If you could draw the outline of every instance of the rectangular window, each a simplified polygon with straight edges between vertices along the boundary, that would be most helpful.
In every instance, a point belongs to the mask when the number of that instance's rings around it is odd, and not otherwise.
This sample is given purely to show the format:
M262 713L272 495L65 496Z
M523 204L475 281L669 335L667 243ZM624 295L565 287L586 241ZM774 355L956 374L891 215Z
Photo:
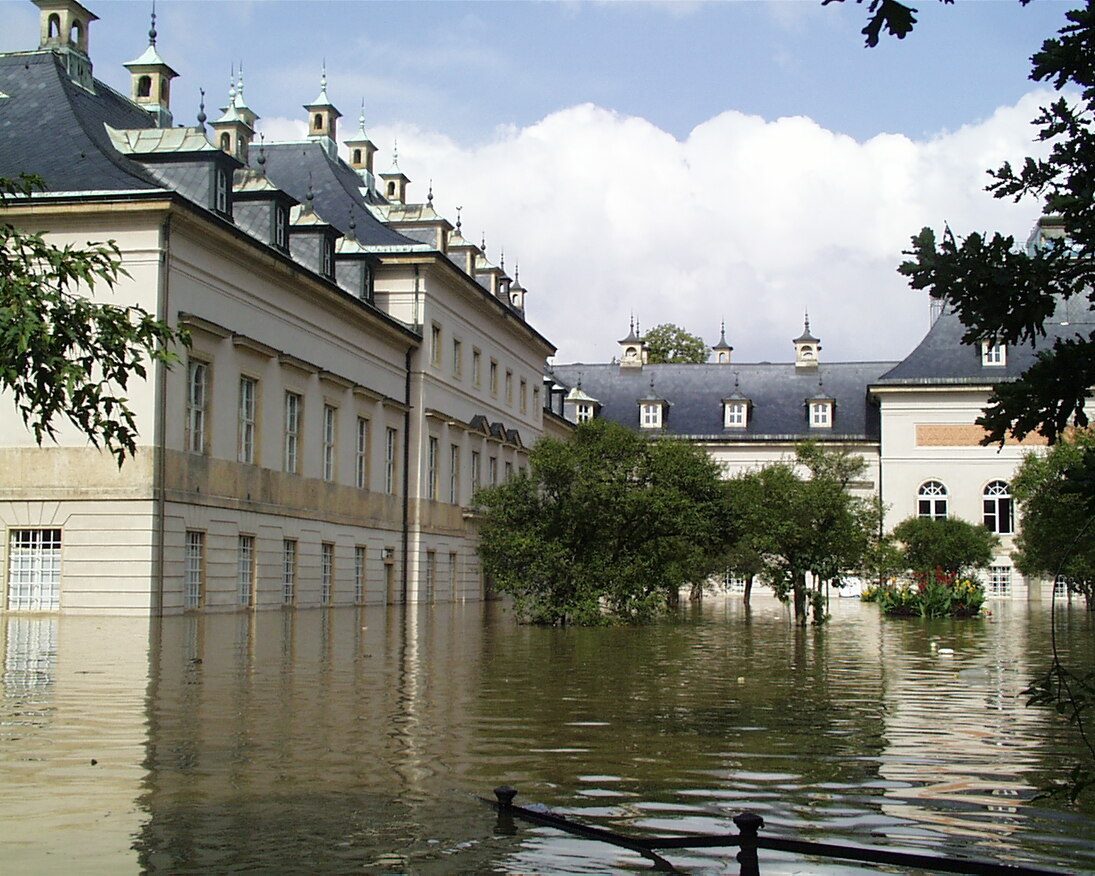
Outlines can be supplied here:
M238 540L238 605L243 606L251 606L254 600L255 578L255 537L250 535L239 535Z
M61 528L45 529L12 529L9 536L8 573L8 609L15 611L50 611L59 609L60 593L61 546Z
M292 392L286 392L285 397L284 428L284 471L291 473L298 473L302 396Z
M369 455L369 422L366 418L358 417L357 422L355 445L355 485L360 489L369 489L369 469L368 465Z
M331 603L332 598L334 575L334 543L323 542L321 546L321 603L327 605Z
M336 442L336 408L330 405L324 405L323 416L323 478L327 481L333 481L335 476Z
M491 395L497 395L498 389L498 365L496 361L492 359L489 364L489 377L488 388Z
M519 383L519 409L521 413L527 413L527 382L523 377Z
M436 568L436 553L433 551L426 551L422 587L421 601L426 602L433 602Z
M654 403L646 403L642 405L642 415L641 424L643 428L660 428L662 417L662 405Z
M592 405L584 403L580 403L577 405L576 416L577 423L582 423L589 422L593 417L593 412Z
M811 411L811 416L810 423L811 427L828 427L830 424L830 406L829 402L813 402L810 407Z
M513 476L513 465L511 462L507 461L504 468L505 474L505 481L508 482L512 480Z
M481 483L481 455L479 451L471 451L471 468L470 477L471 489L473 492L479 488Z
M284 207L277 206L274 219L274 241L277 248L284 250L286 247L286 233L288 222L288 213Z
M534 387L532 392L533 406L534 413L540 409L540 387Z
M386 431L385 454L385 492L389 494L395 494L396 474L396 461L398 437L397 436L397 430L389 427Z
M223 170L217 170L215 174L215 186L216 210L223 214L228 214L228 183L227 172Z
M192 359L188 363L187 413L186 424L185 447L187 451L195 453L204 453L206 449L205 444L206 419L208 396L209 367L207 363Z
M283 539L283 554L282 558L283 572L283 605L293 605L295 597L295 586L297 562L297 541L290 539Z
M745 403L727 403L724 408L725 415L724 420L724 426L728 428L742 428L746 426L746 413L747 411Z
M244 376L239 379L239 407L238 462L253 464L255 459L256 420L258 381L252 378Z
M201 531L187 530L185 534L185 587L184 604L186 609L196 609L202 607L205 588L205 533Z
M1006 346L1002 343L994 339L982 341L982 364L985 366L995 366L1000 367L1006 365Z
M481 384L481 360L482 356L480 350L473 348L472 355L472 385L478 388Z
M457 339L453 339L452 344L452 372L454 377L458 379L462 378L462 342Z
M504 400L507 405L512 405L513 399L513 374L511 370L507 369L505 373L504 388Z
M436 323L431 326L431 361L433 365L438 366L441 364L441 356L442 334L441 327Z
M989 570L987 594L989 596L1007 597L1011 595L1011 567L1007 566L991 566Z
M436 500L438 492L438 439L431 436L428 440L427 481L427 498L431 500Z
M459 445L454 444L450 444L450 455L449 502L453 504L458 504L459 500L460 453Z
M489 485L493 487L497 485L497 457L491 456L488 461L488 479Z
M354 601L359 604L364 602L365 594L366 568L366 548L363 546L355 546L354 594Z
M455 599L457 595L458 569L458 554L455 552L449 552L449 569L448 567L449 578L448 583L450 598Z
M728 570L724 576L724 586L727 593L734 594L743 594L745 590L746 580L743 576L738 575L734 571Z

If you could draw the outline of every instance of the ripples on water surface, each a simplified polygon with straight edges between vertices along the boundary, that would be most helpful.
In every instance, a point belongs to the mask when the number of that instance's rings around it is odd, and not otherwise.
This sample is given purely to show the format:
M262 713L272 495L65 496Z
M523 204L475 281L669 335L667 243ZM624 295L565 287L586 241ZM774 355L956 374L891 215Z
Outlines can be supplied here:
M542 802L592 823L630 832L729 832L732 815L746 807L764 815L767 832L1053 866L1065 872L1095 872L1094 813L1030 798L1073 754L1064 728L1049 712L1026 708L1020 692L1048 662L1049 610L998 603L992 619L956 622L881 621L874 606L834 599L832 623L822 629L796 630L781 605L761 596L748 619L737 599L712 599L679 622L643 628L549 630L517 626L499 604L263 613L144 621L112 618L0 618L5 657L0 715L0 869L15 873L529 873L566 874L649 871L649 862L617 849L522 825L514 836L496 829L495 813L471 798L504 781L521 789L520 802ZM1075 608L1059 612L1066 648L1091 667L1095 638L1091 616ZM866 873L874 870L762 854L762 873ZM685 851L667 856L686 873L737 873L731 853Z

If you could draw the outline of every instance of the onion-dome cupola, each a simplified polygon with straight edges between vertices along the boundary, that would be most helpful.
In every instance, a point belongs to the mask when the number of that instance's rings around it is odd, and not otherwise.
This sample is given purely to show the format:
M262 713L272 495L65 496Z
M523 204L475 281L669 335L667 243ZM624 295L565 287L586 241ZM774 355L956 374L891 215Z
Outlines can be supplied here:
M711 348L715 354L715 360L717 364L722 364L729 365L731 362L731 354L734 348L726 342L725 333L725 322L723 321L721 325L720 341Z
M648 352L639 332L637 324L633 316L630 321L629 333L625 338L618 341L620 348L620 364L622 369L636 368L641 369L648 357Z
M407 186L411 181L398 166L398 146L396 142L393 146L392 164L389 170L380 174L383 184L383 195L388 201L401 204L406 203Z
M359 131L352 137L343 142L349 148L350 165L362 178L367 188L373 188L373 157L378 149L365 132L364 100L363 99L359 121Z
M89 52L89 24L99 18L75 0L33 0L40 10L40 49L50 49L61 56L71 80L90 91L94 89L92 67Z
M509 300L513 307L520 311L523 316L525 309L525 300L526 290L521 284L519 278L519 265L515 262L515 271L513 280L509 287Z
M131 97L133 101L149 112L156 122L157 127L170 128L174 124L170 108L170 82L179 75L159 55L156 45L157 34L155 24L156 15L153 7L149 35L149 44L144 53L137 58L124 64L131 74Z
M220 118L210 123L210 127L214 130L215 141L218 148L246 164L248 163L248 151L250 142L254 135L254 129L240 114L235 103L236 95L236 84L234 78L231 82L228 101Z
M341 113L332 105L326 93L327 83L326 68L324 63L321 79L321 92L313 102L303 106L309 115L308 128L308 137L313 138L328 138L333 146L337 141L337 119L341 117Z
M819 355L821 348L819 340L811 334L808 313L805 316L803 333L794 340L796 358L795 359L796 370L811 369L817 369L819 362Z

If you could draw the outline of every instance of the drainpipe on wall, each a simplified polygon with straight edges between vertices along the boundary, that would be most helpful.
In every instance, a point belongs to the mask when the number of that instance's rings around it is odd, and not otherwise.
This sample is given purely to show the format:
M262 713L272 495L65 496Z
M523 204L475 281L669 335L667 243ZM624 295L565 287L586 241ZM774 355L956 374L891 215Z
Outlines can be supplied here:
M155 582L154 614L158 616L163 616L165 563L166 509L165 485L166 477L166 435L167 363L156 362L157 375L153 448L153 497L156 519L153 529L155 541L153 549L153 574ZM160 228L159 261L158 318L165 320L169 319L170 230L171 216L167 215Z

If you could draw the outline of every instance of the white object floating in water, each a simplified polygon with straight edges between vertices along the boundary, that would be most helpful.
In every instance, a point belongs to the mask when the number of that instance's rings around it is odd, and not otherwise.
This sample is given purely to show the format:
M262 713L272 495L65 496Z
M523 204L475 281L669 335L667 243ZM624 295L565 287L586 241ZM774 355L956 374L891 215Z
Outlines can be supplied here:
M938 648L938 654L942 656L945 655L952 655L955 653L953 649L949 648Z
M737 683L740 684L744 684L745 682L745 677L741 676L737 677Z

